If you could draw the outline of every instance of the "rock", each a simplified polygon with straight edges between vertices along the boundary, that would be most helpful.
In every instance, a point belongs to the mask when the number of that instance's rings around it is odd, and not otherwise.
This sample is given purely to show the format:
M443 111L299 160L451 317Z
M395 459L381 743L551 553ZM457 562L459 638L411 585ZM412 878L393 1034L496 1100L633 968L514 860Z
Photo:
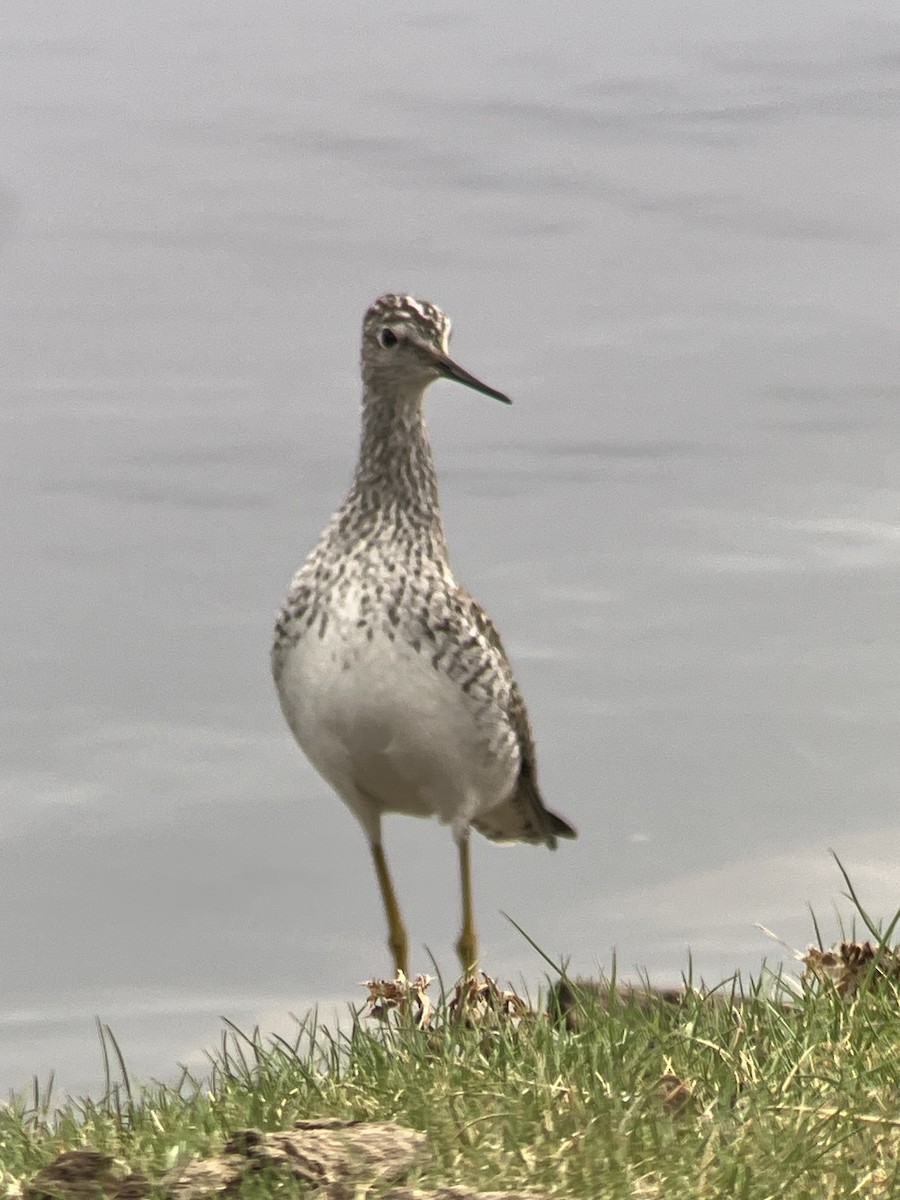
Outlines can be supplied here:
M584 1027L586 1015L594 1008L607 1013L612 1007L624 1008L634 1007L642 1011L649 1011L652 1007L661 1004L675 1007L684 1002L685 989L671 988L659 989L647 986L620 983L614 986L603 980L589 980L580 978L573 981L564 978L553 986L548 997L548 1012L553 1018L563 1021L567 1029L577 1032Z
M331 1200L354 1197L356 1182L389 1182L400 1178L424 1157L428 1145L424 1134L391 1123L331 1120L299 1121L293 1130L265 1133L255 1130L244 1130L233 1133L220 1155L191 1162L168 1187L171 1200L201 1200L235 1191L243 1177L264 1168L280 1172L319 1189Z
M425 1191L403 1188L393 1190L382 1195L381 1200L550 1200L546 1193L522 1192L477 1192L466 1188L448 1187L430 1191Z
M35 1175L23 1188L23 1200L142 1200L150 1194L149 1182L141 1175L129 1174L128 1169L109 1156L87 1149L64 1152Z
M795 1005L776 999L763 999L753 994L747 995L721 990L708 990L682 987L659 988L648 985L621 983L614 985L605 980L594 980L579 978L573 981L563 978L553 985L548 998L547 1011L552 1018L563 1023L568 1030L578 1032L590 1025L593 1014L631 1008L646 1012L656 1009L670 1010L677 1018L679 1013L692 1003L701 1003L718 1008L731 1008L737 1011L748 1010L755 1004L765 1004L787 1014L796 1011Z

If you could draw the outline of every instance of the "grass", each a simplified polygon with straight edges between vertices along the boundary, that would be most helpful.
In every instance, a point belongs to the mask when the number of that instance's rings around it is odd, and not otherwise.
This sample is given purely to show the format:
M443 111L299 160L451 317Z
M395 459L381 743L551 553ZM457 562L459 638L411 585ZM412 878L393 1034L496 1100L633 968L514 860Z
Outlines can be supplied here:
M427 1132L434 1158L409 1181L421 1188L455 1185L487 1190L522 1188L561 1197L765 1200L769 1198L892 1197L900 1192L900 987L883 966L898 959L882 937L852 982L856 992L823 976L804 987L790 1007L750 986L740 1005L689 993L681 1004L613 1000L604 1008L579 989L578 1030L544 1016L460 1022L441 1001L428 1031L397 1012L381 1024L358 1017L344 1033L328 1032L312 1014L298 1024L294 1041L270 1040L228 1026L204 1081L184 1073L178 1086L134 1088L110 1030L100 1030L109 1083L104 1099L69 1101L55 1110L40 1089L0 1110L0 1195L18 1195L21 1184L63 1150L87 1146L114 1156L154 1181L195 1154L213 1155L236 1128L286 1129L297 1119L325 1116L394 1121ZM247 1195L300 1195L298 1185L271 1180ZM732 983L717 992L732 1000Z

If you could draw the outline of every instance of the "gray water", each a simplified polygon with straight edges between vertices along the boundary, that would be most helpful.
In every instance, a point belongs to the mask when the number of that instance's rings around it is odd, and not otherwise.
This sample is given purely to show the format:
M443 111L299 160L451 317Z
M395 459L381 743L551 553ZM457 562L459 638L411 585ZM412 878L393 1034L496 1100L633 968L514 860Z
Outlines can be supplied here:
M509 912L546 951L585 972L611 963L670 982L692 961L706 980L791 959L755 922L802 949L812 936L807 901L833 936L843 883L827 850L837 850L872 911L888 916L898 899L900 488L900 226L900 24L895 1L564 3L550 11L509 1L362 6L68 0L66 5L7 0L0 30L0 192L3 637L0 643L0 881L0 1088L57 1070L63 1089L98 1089L102 1071L92 1018L110 1022L135 1076L171 1078L176 1060L199 1065L220 1017L285 1031L290 1013L364 997L357 981L387 971L383 921L362 833L293 746L274 699L266 662L272 619L290 575L341 498L356 453L358 327L363 308L383 290L404 289L438 302L455 318L455 357L516 400L512 410L441 383L428 407L455 567L504 631L537 731L545 797L582 831L556 854L477 843L474 856L484 963L498 977L539 985L545 965L500 913ZM452 841L437 824L388 821L389 850L421 970L427 944L452 978L458 902Z

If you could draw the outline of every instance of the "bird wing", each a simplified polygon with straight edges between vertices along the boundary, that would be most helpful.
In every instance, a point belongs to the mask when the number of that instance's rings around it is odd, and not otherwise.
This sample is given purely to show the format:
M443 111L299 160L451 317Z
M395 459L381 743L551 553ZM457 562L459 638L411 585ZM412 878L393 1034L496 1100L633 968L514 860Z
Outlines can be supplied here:
M464 588L459 587L458 596L466 615L481 637L491 648L502 666L508 682L508 698L506 713L517 740L520 754L520 768L516 786L509 799L472 822L474 827L490 840L544 843L555 850L557 837L575 838L577 834L573 827L545 806L538 787L536 753L533 732L525 703L513 673L498 630L484 610Z

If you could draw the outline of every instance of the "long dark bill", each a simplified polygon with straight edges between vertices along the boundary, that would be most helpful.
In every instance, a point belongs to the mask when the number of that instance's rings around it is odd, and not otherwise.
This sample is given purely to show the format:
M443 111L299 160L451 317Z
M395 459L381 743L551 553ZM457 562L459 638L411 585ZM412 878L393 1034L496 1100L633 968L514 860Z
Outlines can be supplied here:
M512 404L511 399L504 394L488 386L469 373L445 355L438 354L434 356L434 361L443 376L449 379L460 383L474 390L507 404Z

